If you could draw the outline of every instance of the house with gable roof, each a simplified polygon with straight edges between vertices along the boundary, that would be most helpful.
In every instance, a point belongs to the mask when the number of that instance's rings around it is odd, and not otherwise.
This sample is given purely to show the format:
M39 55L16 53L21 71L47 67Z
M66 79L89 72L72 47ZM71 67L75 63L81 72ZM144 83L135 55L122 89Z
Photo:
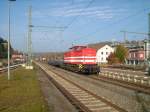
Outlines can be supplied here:
M98 64L106 64L108 62L107 59L110 54L114 52L114 48L107 44L104 44L92 45L93 44L89 45L88 46L97 50L96 56L96 60Z

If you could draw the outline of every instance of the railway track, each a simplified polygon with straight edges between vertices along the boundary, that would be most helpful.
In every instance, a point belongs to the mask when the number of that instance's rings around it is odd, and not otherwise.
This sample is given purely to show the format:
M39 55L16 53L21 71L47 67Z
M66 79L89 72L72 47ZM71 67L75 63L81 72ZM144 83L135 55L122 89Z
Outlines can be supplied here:
M136 79L130 80L129 81L127 77L127 80L121 80L121 74L119 80L117 76L115 78L112 76L110 77L108 73L107 77L103 72L101 73L97 76L93 75L87 77L90 78L94 80L98 80L101 81L115 85L120 86L131 90L135 90L133 91L144 93L150 95L150 85L147 85L150 83L146 83L145 85L145 83L141 84L141 81L138 81L138 79L134 80ZM68 71L64 71L62 72L69 73L69 71ZM136 83L134 82L135 80L136 82ZM77 75L79 75L78 73ZM143 76L142 77L143 79Z
M150 95L150 87L148 86L141 85L133 83L123 81L119 80L118 80L111 78L100 76L96 77L98 76L93 76L89 77L95 80L98 80L109 83L111 84L120 86L131 90L135 90L135 91L143 93L148 94Z
M16 69L17 67L23 65L21 64L18 64L10 66L10 70ZM0 68L0 73L7 72L7 67L2 67L4 68Z
M71 81L67 79L60 74L56 73L55 71L49 70L47 66L46 65L42 65L38 63L36 63L37 65L41 67L43 71L47 74L47 76L56 86L72 103L74 105L78 108L80 112L126 112L125 110L106 100L106 99L99 96L87 90L74 82Z
M143 77L145 76L136 77L136 75L133 75L131 80L130 78L129 80L129 76L127 74L127 76L119 74L112 74L112 71L111 74L108 72L102 72L97 76L98 75L92 75L87 77L90 78L94 80L98 80L101 81L115 85L123 87L131 90L135 90L135 91L143 93L148 94L150 95L150 77ZM70 71L64 71L63 72L67 73ZM147 81L145 82L144 83L144 78ZM131 74L130 77L131 79ZM79 75L78 73L77 75ZM118 77L119 75L119 79ZM114 76L116 77L113 77Z

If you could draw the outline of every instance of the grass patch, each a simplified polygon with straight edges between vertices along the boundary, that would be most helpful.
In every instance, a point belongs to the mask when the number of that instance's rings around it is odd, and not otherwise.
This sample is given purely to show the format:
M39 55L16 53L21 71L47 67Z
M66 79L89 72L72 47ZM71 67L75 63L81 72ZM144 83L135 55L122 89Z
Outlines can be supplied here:
M41 92L39 83L37 77L36 73L36 69L34 70L25 70L25 69L21 67L17 69L12 71L11 74L11 79L9 82L7 79L7 73L3 74L5 75L0 76L0 112L47 112L48 110L48 106L47 108L46 102L45 102Z

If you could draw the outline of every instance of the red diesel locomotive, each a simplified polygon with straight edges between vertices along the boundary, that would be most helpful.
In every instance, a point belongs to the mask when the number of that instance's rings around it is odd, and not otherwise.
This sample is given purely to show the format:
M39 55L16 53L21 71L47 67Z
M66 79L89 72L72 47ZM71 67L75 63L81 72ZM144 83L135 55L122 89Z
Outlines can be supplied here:
M86 46L74 46L70 48L70 50L64 53L64 66L65 68L70 70L72 71L86 73L99 73L100 71L100 67L97 65L96 60L96 50L88 47Z

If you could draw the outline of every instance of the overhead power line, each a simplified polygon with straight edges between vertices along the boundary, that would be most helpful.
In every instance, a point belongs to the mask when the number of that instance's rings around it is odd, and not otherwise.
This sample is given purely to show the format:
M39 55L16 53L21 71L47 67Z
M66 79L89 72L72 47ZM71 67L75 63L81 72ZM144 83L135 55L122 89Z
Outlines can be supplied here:
M123 21L124 20L132 18L134 16L138 15L140 13L144 12L149 9L150 9L150 8L146 8L148 9L141 10L137 12L126 17L120 19L112 23L105 27L104 28L110 27L110 25L114 25L115 23L115 25ZM94 34L98 32L99 30L94 31L96 32L94 32L90 34Z
M124 35L124 41L125 45L128 39L127 38L127 33L135 34L144 35L148 36L148 33L138 32L125 31L119 31L122 32Z
M132 19L130 18L134 17L140 13L146 12L145 11L150 9L150 8L145 8L147 9L140 10L135 13L128 16L120 19L112 23L108 24L108 25L103 27L100 29L98 29L90 33L85 35L84 37L86 37L94 35L100 31L102 31L102 29L103 29L107 30L106 29L111 27L109 26L115 25L122 22L123 20ZM78 39L79 39L79 38L78 37Z
M66 26L68 27L63 31L67 30L78 18L82 15L79 15L75 16ZM93 0L89 1L89 2L85 8L84 7L80 13L83 13L95 0Z
M56 29L64 29L68 27L64 26L63 27L61 26L31 26L34 27L39 28L37 27L41 28L45 28Z
M148 33L138 32L125 31L119 31L122 32L131 33L135 34L148 35Z
M60 21L61 20L63 19L61 18L60 19L56 20L54 25L56 26ZM64 11L65 12L61 14L61 16L62 18L64 16L66 11L68 11L67 7ZM72 6L74 4L74 0L72 0L71 3Z

